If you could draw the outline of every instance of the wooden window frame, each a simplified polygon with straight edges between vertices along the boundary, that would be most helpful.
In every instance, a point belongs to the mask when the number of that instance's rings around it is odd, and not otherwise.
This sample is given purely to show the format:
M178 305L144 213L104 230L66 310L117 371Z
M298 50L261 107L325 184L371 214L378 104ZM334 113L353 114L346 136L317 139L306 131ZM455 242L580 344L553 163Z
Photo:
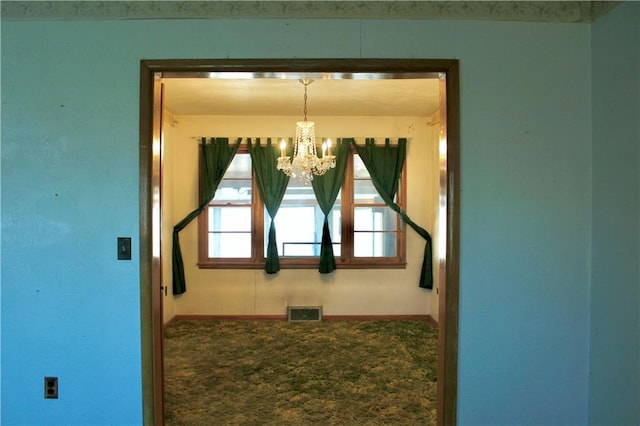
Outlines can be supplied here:
M355 257L353 253L354 247L354 233L353 220L355 207L366 205L354 203L354 182L353 159L357 153L351 146L342 190L341 211L342 240L341 245L341 255L335 257L337 269L406 269L406 227L400 216L396 214L397 226L397 251L395 257ZM252 219L251 230L252 246L250 258L209 258L208 253L208 205L198 219L198 268L203 269L262 269L265 263L264 250L264 205L260 197L256 182L252 173ZM280 256L279 261L282 269L317 269L320 257L290 257ZM403 168L396 201L402 209L406 210L406 161ZM249 153L247 144L242 144L237 151L238 155Z

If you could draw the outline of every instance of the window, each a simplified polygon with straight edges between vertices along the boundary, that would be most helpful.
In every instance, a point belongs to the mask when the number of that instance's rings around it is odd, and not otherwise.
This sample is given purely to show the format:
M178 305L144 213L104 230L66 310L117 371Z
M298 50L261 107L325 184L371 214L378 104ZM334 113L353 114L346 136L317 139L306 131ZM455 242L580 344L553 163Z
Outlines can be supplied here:
M253 208L251 159L248 153L236 154L206 211L207 234L205 238L206 246L206 257L216 259L251 259L253 255L253 223L252 216Z
M267 235L271 219L265 209L252 176L251 160L247 147L243 145L239 149L217 190L215 196L199 219L199 267L204 268L263 268L265 260ZM360 157L352 150L349 155L344 183L328 219L337 268L405 268L404 230L399 217L379 196ZM324 220L324 215L317 202L311 185L305 185L291 178L275 219L276 232L281 268L317 268ZM396 202L404 209L405 180L403 171Z
M278 253L281 259L288 257L318 257L320 253L320 244L324 219L324 214L317 202L311 185L305 185L295 179L291 178L275 219L277 240L278 240ZM335 257L341 254L341 217L340 196L339 194L329 217L329 224ZM270 218L265 209L263 217L265 221L264 237L266 241ZM266 246L264 253L266 257Z

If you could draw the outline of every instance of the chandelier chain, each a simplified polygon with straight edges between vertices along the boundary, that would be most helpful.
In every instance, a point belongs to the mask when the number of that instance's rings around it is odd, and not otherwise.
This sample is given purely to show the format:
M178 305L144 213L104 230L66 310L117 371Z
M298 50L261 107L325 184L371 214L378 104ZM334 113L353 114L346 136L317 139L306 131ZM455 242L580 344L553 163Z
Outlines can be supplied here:
M310 84L308 80L303 80L304 88L304 104L303 108L304 120L306 123L307 119L307 88L308 84Z

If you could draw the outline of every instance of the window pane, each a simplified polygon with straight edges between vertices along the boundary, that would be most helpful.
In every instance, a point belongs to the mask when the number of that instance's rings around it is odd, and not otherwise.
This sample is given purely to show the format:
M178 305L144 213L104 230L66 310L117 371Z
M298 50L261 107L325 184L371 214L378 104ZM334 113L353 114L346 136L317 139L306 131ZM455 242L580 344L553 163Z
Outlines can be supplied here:
M395 233L389 232L354 232L354 257L395 257L397 254L397 237Z
M379 195L371 180L354 180L354 203L380 204L384 204L384 200Z
M370 178L370 175L359 155L355 154L353 157L354 173L354 177L357 179L363 178L367 179Z
M209 206L208 213L209 214L208 219L209 232L251 232L251 206L239 207L233 206L225 207Z
M211 258L251 258L251 233L209 233L208 256Z
M312 185L305 185L297 180L292 178L289 181L281 206L290 205L317 205Z
M281 206L275 218L276 234L278 245L278 255L283 256L317 256L314 242L320 238L316 238L316 216L317 212L321 213L319 207L289 205L291 206ZM266 248L268 241L268 227L271 221L267 220L268 216L265 209L265 257L266 255Z
M291 179L282 202L275 219L276 235L278 246L278 254L283 257L291 256L295 257L306 256L316 257L320 255L322 232L324 220L324 214L316 201L312 186L303 184L295 179ZM340 192L328 219L334 250L334 255L339 256L341 252L340 248L341 236ZM265 208L264 215L265 231L264 238L265 244L264 251L266 256L270 218Z
M251 161L250 154L246 153L236 154L233 159L225 174L224 178L235 179L251 179Z
M354 210L354 231L397 231L397 213L392 210L388 207L356 207Z
M251 203L252 199L251 188L251 180L229 179L224 178L221 182L212 201L212 204L233 203Z
M361 159L358 155L354 155L354 202L357 203L384 204L384 200L379 195L371 180L370 175ZM397 203L397 193L393 200Z
M341 256L341 240L342 242L341 233L341 223L342 219L341 214L341 206L339 205L340 199L338 198L332 210L329 215L328 220L333 249L335 258ZM320 254L318 249L318 251L318 257ZM337 196L340 197L340 194ZM321 233L320 238L321 240Z
M251 160L249 154L236 154L233 159L220 184L213 199L212 203L216 204L227 203L251 203L252 199L251 192Z

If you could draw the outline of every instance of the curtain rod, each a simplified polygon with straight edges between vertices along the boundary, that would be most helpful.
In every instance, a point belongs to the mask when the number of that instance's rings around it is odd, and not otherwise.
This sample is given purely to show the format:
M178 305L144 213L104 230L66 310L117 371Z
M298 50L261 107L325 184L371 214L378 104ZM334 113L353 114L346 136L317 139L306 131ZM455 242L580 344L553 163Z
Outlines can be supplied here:
M319 137L319 136L315 139L330 139L334 140L339 139L352 138L358 141L363 141L366 139L372 138L378 141L383 141L388 138L392 140L397 139L401 139L403 138L409 140L413 138L405 136L390 137L388 136L381 136L351 137L353 136L347 137L342 136L340 137ZM248 137L242 136L215 136L215 138L227 138L232 141L241 138L244 143L249 138L253 140L258 138L263 139L282 140L280 139L291 140L295 138L291 136L281 137L283 136L252 136ZM193 136L189 138L192 139L199 141L199 142L204 138L208 140L212 138L212 136L208 136L204 137L200 136Z

